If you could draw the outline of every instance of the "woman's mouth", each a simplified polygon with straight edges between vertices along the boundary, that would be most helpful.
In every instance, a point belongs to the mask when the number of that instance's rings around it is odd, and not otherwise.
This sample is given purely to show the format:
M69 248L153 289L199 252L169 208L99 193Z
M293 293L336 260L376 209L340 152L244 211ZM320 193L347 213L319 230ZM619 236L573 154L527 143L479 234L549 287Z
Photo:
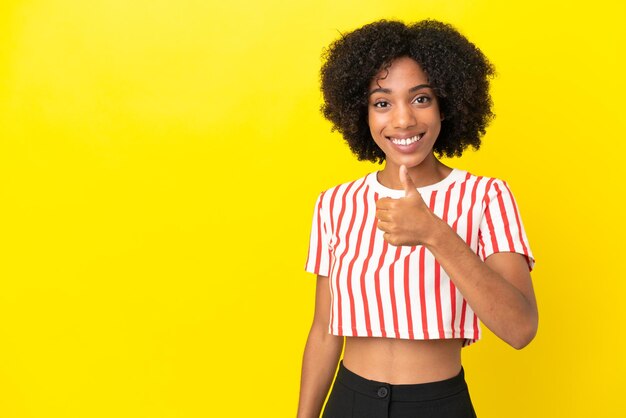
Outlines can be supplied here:
M396 145L407 146L412 144L420 140L424 135L424 133L423 133L407 138L401 138L403 139L390 137L388 139L394 144Z

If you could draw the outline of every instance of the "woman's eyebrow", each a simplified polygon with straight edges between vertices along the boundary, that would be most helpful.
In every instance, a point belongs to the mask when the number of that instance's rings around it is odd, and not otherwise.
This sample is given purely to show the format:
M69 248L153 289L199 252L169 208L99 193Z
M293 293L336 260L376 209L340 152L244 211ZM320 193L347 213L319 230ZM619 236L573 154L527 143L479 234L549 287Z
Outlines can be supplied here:
M421 84L419 85L418 85L409 89L409 92L414 92L424 88L432 88L431 85L427 84Z
M426 88L432 88L431 85L427 84L420 84L409 89L408 91L411 93ZM371 90L368 95L372 96L372 94L380 92L381 93L389 94L392 92L391 89L385 88L377 88L372 90Z

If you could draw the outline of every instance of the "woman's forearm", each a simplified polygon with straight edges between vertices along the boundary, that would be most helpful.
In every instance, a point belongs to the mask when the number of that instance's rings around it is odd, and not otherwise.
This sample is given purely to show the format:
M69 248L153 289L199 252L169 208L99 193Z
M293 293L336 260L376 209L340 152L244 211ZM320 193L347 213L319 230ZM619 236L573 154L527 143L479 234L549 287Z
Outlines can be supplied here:
M526 261L522 255L514 253L504 253L492 254L484 263L446 222L438 220L435 234L425 245L432 253L476 314L485 325L500 338L515 348L520 349L527 345L534 337L537 331L538 317L536 303Z
M314 324L309 334L305 348L302 367L299 402L297 418L318 418L320 414L323 404L335 374L343 346L344 338L328 334L327 326L318 326Z

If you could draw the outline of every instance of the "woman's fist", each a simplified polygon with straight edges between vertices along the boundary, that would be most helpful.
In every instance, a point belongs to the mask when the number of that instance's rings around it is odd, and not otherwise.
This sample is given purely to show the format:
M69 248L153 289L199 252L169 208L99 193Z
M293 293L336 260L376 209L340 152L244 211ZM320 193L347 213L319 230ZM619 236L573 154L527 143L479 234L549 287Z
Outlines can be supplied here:
M383 237L390 244L396 246L409 246L424 245L428 242L438 218L433 214L425 203L409 175L406 167L402 165L399 170L399 177L405 191L405 197L397 199L387 198L380 198L376 204L376 217L378 221L377 228L384 232Z

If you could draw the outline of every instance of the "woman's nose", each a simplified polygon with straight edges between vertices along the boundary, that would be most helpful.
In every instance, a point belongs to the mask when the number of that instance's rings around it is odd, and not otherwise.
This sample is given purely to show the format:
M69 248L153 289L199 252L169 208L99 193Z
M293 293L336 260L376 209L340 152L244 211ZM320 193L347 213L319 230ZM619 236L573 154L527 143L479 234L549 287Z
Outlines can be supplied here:
M406 105L399 105L394 109L393 122L394 128L399 128L403 129L411 127L416 124L417 120L410 106Z

